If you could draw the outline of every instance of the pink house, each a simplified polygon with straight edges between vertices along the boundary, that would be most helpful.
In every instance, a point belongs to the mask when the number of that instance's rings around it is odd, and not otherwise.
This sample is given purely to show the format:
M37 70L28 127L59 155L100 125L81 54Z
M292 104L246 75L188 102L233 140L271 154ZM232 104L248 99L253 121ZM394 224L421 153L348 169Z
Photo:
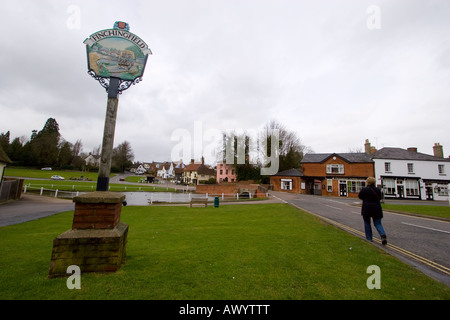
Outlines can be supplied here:
M236 182L236 174L234 166L225 164L226 163L218 163L217 166L217 180L216 178L217 183L226 182Z

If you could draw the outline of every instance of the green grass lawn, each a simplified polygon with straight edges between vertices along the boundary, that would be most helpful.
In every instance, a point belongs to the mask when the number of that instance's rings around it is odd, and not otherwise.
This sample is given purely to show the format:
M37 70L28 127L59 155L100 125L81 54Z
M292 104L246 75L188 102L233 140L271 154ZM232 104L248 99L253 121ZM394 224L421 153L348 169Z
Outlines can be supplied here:
M71 228L73 212L68 212L29 222L0 228L0 299L162 299L166 300L183 299L267 299L271 300L286 299L450 299L450 288L429 278L418 271L394 258L372 244L320 221L315 217L284 204L252 204L202 208L174 207L123 207L121 220L129 225L126 263L114 274L81 274L81 290L68 290L65 278L47 279L53 238ZM369 265L378 265L381 271L381 290L369 290L365 284L369 276L366 272Z
M54 175L59 175L63 177L67 180L73 177L78 178L82 176L96 182L98 176L97 172L67 171L52 170L50 171L36 169L22 168L10 167L6 167L5 172L5 176L23 177L27 178L50 179ZM115 176L115 174L111 174L111 177Z
M445 206L423 205L412 205L390 204L382 204L383 209L386 210L398 211L403 212L423 215L428 216L432 216L450 219L450 206Z
M98 174L95 172L67 171L51 171L23 168L6 167L4 176L25 177L24 184L31 186L32 187L27 189L27 192L38 192L41 187L51 190L68 191L77 191L84 192L95 191L96 187ZM122 192L129 191L136 191L157 192L161 191L168 192L174 192L175 188L167 188L162 185L158 186L146 184L138 185L115 184L111 182L110 187L110 191ZM49 179L54 175L59 175L65 178L65 180L34 180L37 179ZM92 181L85 181L69 180L72 178L79 178L82 176ZM114 177L116 175L112 173L110 177ZM132 178L130 182L135 182ZM27 178L36 178L34 179L25 179ZM135 177L139 179L143 177Z
M27 185L27 192L39 192L39 189L42 187L47 190L72 191L77 191L84 192L95 191L97 182L84 182L80 181L60 180L25 180L23 184ZM176 190L174 188L170 188L148 184L137 185L119 184L109 183L110 191L117 192L123 192L127 191L131 192L135 191L156 192L173 192Z

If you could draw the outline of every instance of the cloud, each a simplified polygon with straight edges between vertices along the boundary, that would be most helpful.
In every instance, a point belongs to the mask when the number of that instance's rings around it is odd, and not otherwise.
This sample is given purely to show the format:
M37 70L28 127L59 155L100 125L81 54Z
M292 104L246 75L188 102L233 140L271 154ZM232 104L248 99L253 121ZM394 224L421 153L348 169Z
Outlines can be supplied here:
M381 16L381 28L373 31L367 28L367 9L373 1L281 1L263 0L229 1L209 0L131 1L126 3L114 0L105 5L103 1L20 1L4 2L2 18L9 31L0 44L0 67L4 75L0 80L0 132L11 130L12 136L30 135L32 129L41 129L48 117L58 120L62 136L71 143L81 138L86 153L101 144L107 99L105 90L88 75L84 39L98 30L111 28L115 20L129 21L132 32L140 36L152 50L142 82L124 92L120 97L115 139L116 145L125 140L129 141L138 161L168 160L175 143L169 139L174 130L185 128L193 134L194 122L201 121L205 129L257 129L274 118L299 134L303 142L317 152L342 152L363 146L366 137L388 146L408 147L413 144L426 151L437 141L450 149L448 109L449 58L450 44L447 33L450 23L446 14L450 5L445 1L377 1Z

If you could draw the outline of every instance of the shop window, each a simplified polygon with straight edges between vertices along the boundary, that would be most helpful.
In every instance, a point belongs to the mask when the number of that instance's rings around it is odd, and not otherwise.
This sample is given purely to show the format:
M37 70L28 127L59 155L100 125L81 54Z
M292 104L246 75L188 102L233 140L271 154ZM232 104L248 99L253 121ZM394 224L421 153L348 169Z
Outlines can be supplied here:
M327 190L328 192L332 192L333 190L332 185L332 181L334 180L330 179L327 179Z

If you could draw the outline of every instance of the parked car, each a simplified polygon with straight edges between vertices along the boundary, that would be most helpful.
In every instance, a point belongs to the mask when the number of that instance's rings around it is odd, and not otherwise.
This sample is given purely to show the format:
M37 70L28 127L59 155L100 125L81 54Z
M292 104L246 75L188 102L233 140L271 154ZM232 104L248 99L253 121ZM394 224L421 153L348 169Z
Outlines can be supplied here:
M50 167L45 167L40 170L50 171L53 169Z
M50 178L53 180L64 180L64 177L63 177L59 175L54 175Z

